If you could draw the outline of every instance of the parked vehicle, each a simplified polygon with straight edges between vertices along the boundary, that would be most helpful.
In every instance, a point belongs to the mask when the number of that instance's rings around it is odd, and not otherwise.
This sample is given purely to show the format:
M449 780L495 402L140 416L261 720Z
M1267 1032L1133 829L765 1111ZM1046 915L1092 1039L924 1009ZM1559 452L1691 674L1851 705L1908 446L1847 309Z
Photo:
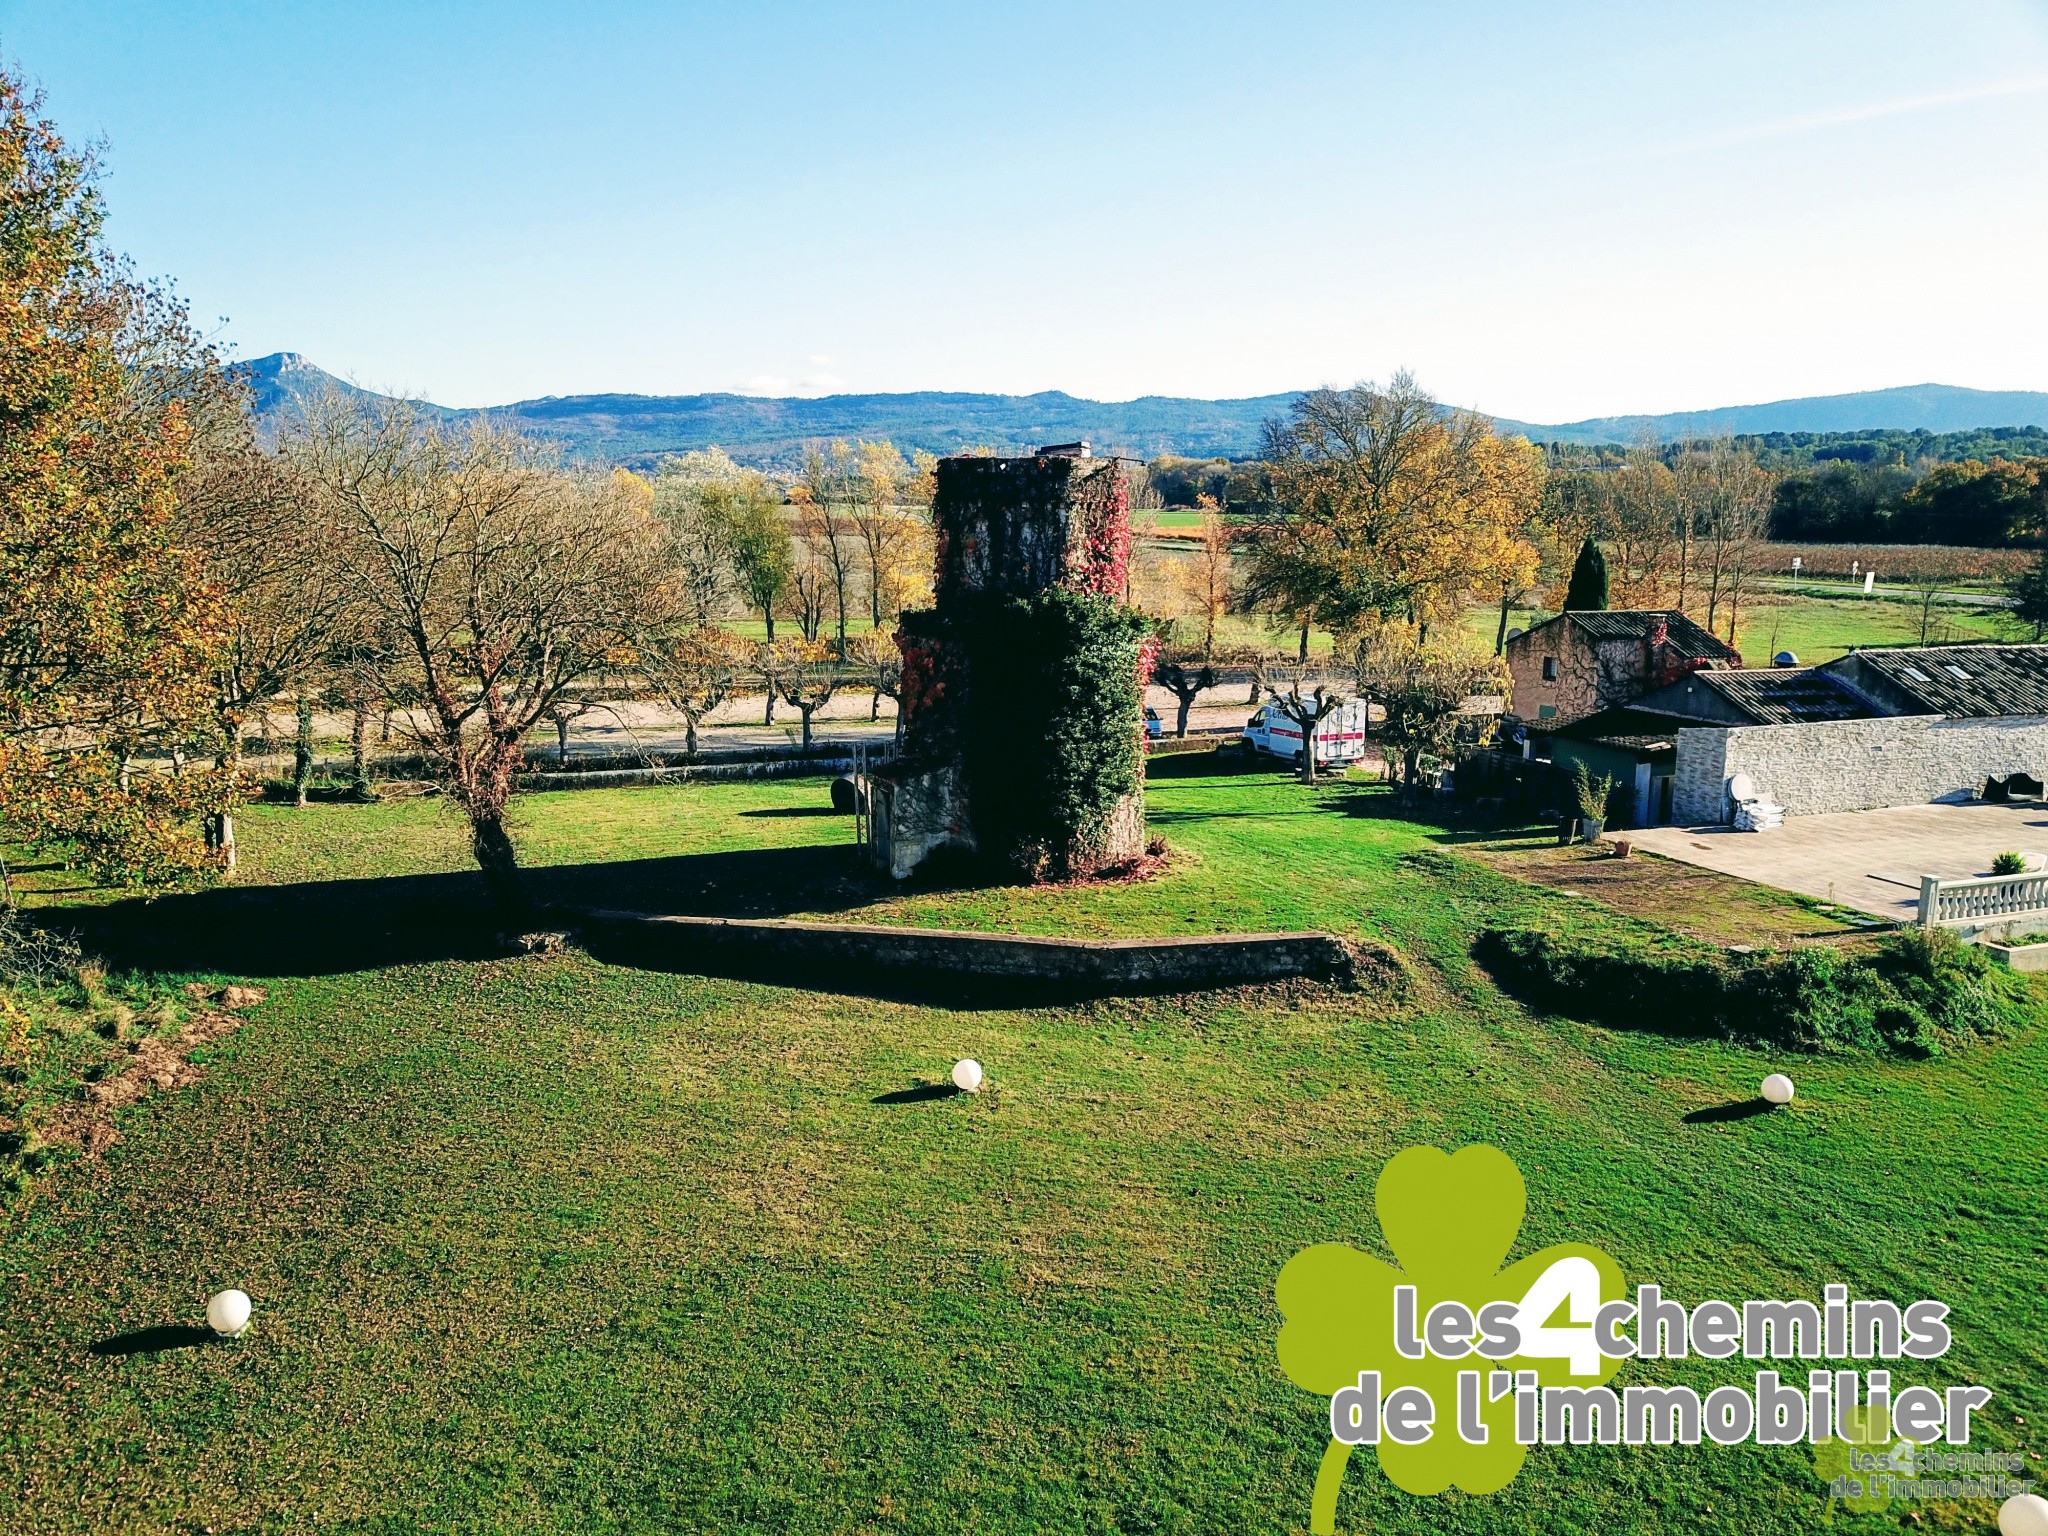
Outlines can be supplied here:
M1159 739L1163 734L1163 724L1157 710L1147 705L1143 712L1143 723L1144 735L1149 739Z
M1318 723L1316 734L1316 761L1318 767L1345 766L1365 758L1368 705L1363 701L1353 701L1339 707ZM1302 761L1302 729L1274 704L1268 703L1256 712L1247 723L1242 737L1247 753L1269 755L1297 765Z

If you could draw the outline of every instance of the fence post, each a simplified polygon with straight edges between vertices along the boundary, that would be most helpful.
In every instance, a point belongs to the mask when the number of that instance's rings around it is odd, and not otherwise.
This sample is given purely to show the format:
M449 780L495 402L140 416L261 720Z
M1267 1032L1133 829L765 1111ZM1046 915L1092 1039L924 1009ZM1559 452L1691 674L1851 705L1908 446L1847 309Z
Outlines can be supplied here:
M1941 882L1939 877L1923 875L1921 879L1918 917L1921 928L1931 928L1937 925L1939 894Z

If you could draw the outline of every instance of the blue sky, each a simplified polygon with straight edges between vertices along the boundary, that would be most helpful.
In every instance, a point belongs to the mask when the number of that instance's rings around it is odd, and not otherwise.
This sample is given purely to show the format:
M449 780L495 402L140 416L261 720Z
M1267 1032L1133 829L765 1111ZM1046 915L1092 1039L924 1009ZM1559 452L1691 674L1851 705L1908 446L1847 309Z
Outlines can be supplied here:
M121 4L0 0L0 49L38 81L70 136L103 140L112 237L146 272L169 275L244 357L288 348L364 383L463 405L590 391L1064 390L1085 396L1243 395L1413 371L1442 397L1531 421L1715 405L1933 380L1989 388L2048 388L2048 0L1938 3L1418 5L1369 3L979 4Z

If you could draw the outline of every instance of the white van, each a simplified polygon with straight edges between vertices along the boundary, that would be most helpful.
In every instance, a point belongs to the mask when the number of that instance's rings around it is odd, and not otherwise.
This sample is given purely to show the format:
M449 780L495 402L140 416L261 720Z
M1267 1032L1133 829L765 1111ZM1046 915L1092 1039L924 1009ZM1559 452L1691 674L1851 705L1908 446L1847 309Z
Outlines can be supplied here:
M1320 721L1316 732L1317 766L1346 766L1361 760L1366 756L1366 733L1369 705L1357 699L1340 706ZM1258 710L1247 723L1242 736L1246 753L1263 753L1297 765L1302 755L1302 729L1275 704L1269 702Z

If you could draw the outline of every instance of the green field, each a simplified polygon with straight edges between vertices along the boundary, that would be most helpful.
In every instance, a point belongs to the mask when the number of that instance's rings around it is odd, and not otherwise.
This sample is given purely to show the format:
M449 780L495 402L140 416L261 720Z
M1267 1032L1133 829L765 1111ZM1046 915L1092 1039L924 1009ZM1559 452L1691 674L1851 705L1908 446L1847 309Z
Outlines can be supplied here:
M238 889L85 910L109 943L181 954L174 972L262 978L271 997L211 1053L205 1082L128 1109L104 1164L59 1166L0 1225L0 1530L11 1532L1242 1532L1304 1529L1327 1408L1277 1370L1274 1277L1300 1247L1338 1239L1381 1253L1370 1194L1382 1162L1408 1144L1502 1146L1529 1178L1529 1212L1515 1251L1584 1240L1681 1298L1811 1295L1838 1278L1861 1294L1951 1301L1956 1349L1912 1378L1993 1386L1973 1448L2027 1448L2048 1410L2041 1288L2048 1152L2037 1101L2048 1054L2041 1031L1920 1062L1845 1056L1780 1060L1727 1043L1531 1016L1470 959L1481 926L1516 920L1619 932L1637 921L1481 866L1365 784L1299 785L1189 759L1150 787L1151 814L1176 856L1153 882L1084 889L882 892L859 871L818 781L542 795L521 803L520 842L544 895L701 911L782 913L1116 935L1318 926L1392 945L1406 975L1352 994L1308 986L1033 1010L938 1006L635 969L583 956L490 958L458 827L433 800L250 810ZM1808 1533L1827 1517L1810 1449L1543 1447L1504 1493L1419 1500L1394 1490L1363 1451L1344 1482L1341 1530ZM256 1326L241 1342L100 1356L91 1347L141 1329L197 1322L206 1292L233 1283L255 1297ZM1759 1118L1687 1118L1744 1099L1778 1065L1799 1078L1797 1105ZM979 1098L905 1095L971 1054L992 1082ZM43 907L95 899L49 868L23 874ZM1618 1380L1747 1380L1693 1361ZM1983 1507L1928 1506L1930 1524L1988 1530ZM1887 1517L1831 1516L1842 1530L1899 1528Z
M1831 660L1861 646L1918 644L1921 636L1921 615L1917 602L1857 597L1845 598L1771 593L1744 606L1736 644L1749 666L1766 666L1777 651L1790 650L1807 666ZM1937 605L1929 627L1929 642L2031 641L2032 634L2000 611L1956 605ZM1498 609L1469 609L1462 629L1469 641L1491 651L1498 624ZM1546 611L1515 609L1510 614L1510 628L1522 628L1551 615ZM1725 638L1724 622L1715 628Z

